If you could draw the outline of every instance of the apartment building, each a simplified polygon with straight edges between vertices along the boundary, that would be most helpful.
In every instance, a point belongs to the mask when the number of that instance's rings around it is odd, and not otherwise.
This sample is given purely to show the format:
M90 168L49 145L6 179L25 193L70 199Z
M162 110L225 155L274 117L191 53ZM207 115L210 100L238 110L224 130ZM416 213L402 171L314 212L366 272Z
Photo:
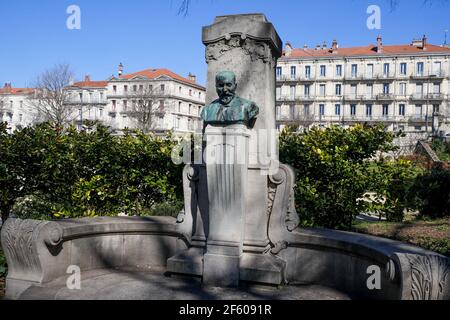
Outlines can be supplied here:
M196 83L196 77L190 74L187 78L181 76L167 69L148 69L128 74L123 74L123 67L121 63L117 77L113 76L106 81L92 81L88 75L84 81L75 83L68 88L71 97L70 102L78 111L78 117L75 122L80 126L85 119L100 121L116 130L122 130L126 128L137 128L144 122L143 117L151 117L149 130L156 132L163 132L167 130L172 130L177 133L193 132L201 128L200 112L205 103L205 88ZM142 107L142 112L136 111ZM143 109L148 109L146 115Z
M34 94L34 90L29 88L13 88L11 83L6 83L3 88L0 88L0 122L7 122L7 131L11 133L16 130L19 130L27 126L36 121L36 114L28 103L30 96Z
M94 81L87 75L83 81L76 82L67 87L67 101L65 105L72 110L72 116L68 118L81 130L85 120L95 120L109 126L119 134L124 129L143 128L142 123L146 124L145 131L159 132L161 133L171 129L176 133L183 133L194 132L202 128L200 112L205 103L205 88L196 83L196 77L191 74L185 78L167 69L148 69L128 74L123 74L123 66L120 65L118 75L103 81ZM0 91L0 121L8 122L8 132L12 132L42 120L32 100L35 89L29 88L14 88L8 82ZM143 110L138 112L139 105Z
M403 45L383 45L381 36L378 36L376 44L359 47L340 48L335 39L330 48L325 44L310 48L294 48L287 42L283 55L278 61L276 70L277 84L277 102L276 107L277 127L281 128L289 124L295 124L302 128L307 128L314 125L325 126L336 124L347 127L357 123L383 123L389 130L419 133L442 134L449 131L450 111L450 47L428 44L426 36L409 44Z

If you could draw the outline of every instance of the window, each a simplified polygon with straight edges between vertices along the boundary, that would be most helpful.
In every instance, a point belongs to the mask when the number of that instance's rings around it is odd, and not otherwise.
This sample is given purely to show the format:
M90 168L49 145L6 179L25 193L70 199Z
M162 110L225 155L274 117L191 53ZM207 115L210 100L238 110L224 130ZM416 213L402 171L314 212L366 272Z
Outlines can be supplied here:
M356 96L357 92L357 84L351 84L351 88L350 86L351 92L350 90L351 95Z
M149 85L149 90L152 94L153 90L153 85Z
M337 96L340 96L341 94L341 88L342 88L341 84L336 84L336 91L335 91Z
M295 107L294 105L290 105L289 108L290 119L295 119Z
M366 87L366 91L367 97L371 98L373 95L373 85L371 84L367 84Z
M127 100L123 100L123 110L126 111L127 111Z
M177 112L180 113L181 113L182 103L183 102L178 102L178 107Z
M188 113L191 114L192 110L192 106L193 105L189 104L188 109Z
M356 114L356 104L351 104L350 107L350 114L353 116L357 115Z
M357 64L352 64L351 67L351 75L352 77L356 77L357 75Z
M309 96L310 94L310 85L308 84L309 85L305 85L304 88L304 94L305 96Z
M190 88L189 92L189 96L192 96L192 90Z
M383 104L382 107L382 115L384 116L388 116L389 109L389 105L387 104Z
M433 62L433 75L437 75L437 76L441 75L441 63L440 61L437 61Z
M124 85L124 92L128 92L128 85Z
M103 109L101 108L100 107L99 112L100 117L104 116L103 115Z
M296 88L295 86L290 86L290 95L291 99L294 99L295 98Z
M440 92L440 83L434 83L433 86L433 91L435 94L439 94Z
M159 103L159 109L162 113L164 109L164 100L160 100Z
M137 85L133 85L133 92L137 92Z
M291 71L290 75L291 73L291 79L295 79L296 77L296 68L295 66L291 66L290 71Z
M179 91L180 95L182 92L182 88L183 87L179 86Z
M192 121L189 117L188 122L188 130L193 130L192 125Z
M179 128L180 121L180 117L175 117L174 120L174 128L177 129Z
M22 108L23 108L23 103L22 99L19 103L19 107Z
M406 95L406 83L400 83L399 86L399 94L402 95Z
M326 89L325 84L320 84L319 89L320 94L321 96L325 96L326 92L325 87Z
M319 104L319 113L322 117L325 113L325 105L323 104Z
M336 76L342 76L342 65L336 65Z
M415 117L417 118L421 118L422 114L422 106L421 104L417 104L415 107Z
M339 104L335 104L335 115L340 115L341 111L341 105Z
M390 93L389 90L390 92L389 88L389 84L388 83L384 83L383 86L383 93L384 95L388 95Z
M373 74L374 66L373 64L368 64L367 67L367 77L369 78L373 78Z
M417 131L422 131L422 126L414 126L414 130Z
M433 107L433 113L439 113L439 104L434 104Z
M162 84L160 86L160 91L163 92L165 91L165 86L166 85Z
M309 104L305 104L304 107L304 115L309 115L310 111L310 107Z
M367 117L371 117L372 115L372 104L366 104L366 115Z
M112 100L112 111L115 112L116 110L116 100Z
M401 116L405 116L405 104L399 104L399 115Z
M277 67L276 69L276 73L277 79L281 78L282 74L282 67Z
M417 75L422 76L423 76L424 70L424 63L422 62L418 62L417 65Z
M276 118L279 119L280 118L281 110L281 106L276 106Z
M384 76L388 76L389 75L389 71L390 67L389 63L384 63L383 68L383 74Z
M19 114L19 122L22 122L23 120L23 114Z
M280 99L281 95L281 87L276 87L276 99Z
M320 76L325 77L326 75L326 67L325 65L321 65L320 68Z
M144 86L143 85L139 85L139 91L143 92L142 91L144 90Z
M423 84L416 84L416 95L418 96L422 96L423 94Z
M198 95L198 99L201 99L201 92L199 92Z
M405 63L401 63L400 66L400 74L402 75L406 75L407 71L407 64Z
M113 85L113 92L116 93L117 91L117 86L115 85ZM80 96L82 95L81 93Z
M310 79L311 75L311 67L309 66L305 66L305 77L306 79Z

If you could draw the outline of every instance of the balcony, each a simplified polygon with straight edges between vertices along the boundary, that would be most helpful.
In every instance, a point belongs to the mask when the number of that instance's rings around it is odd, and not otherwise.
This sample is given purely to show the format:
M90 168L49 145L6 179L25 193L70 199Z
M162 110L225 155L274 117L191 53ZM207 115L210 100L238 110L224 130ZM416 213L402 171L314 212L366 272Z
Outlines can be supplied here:
M294 75L296 76L290 75L280 75L282 76L277 76L276 79L279 82L295 82L293 83L302 82L311 82L315 81L315 78L310 75L311 76L301 75Z
M408 122L411 123L418 123L416 124L423 123L430 122L431 119L425 115L416 115L409 117Z
M383 94L378 94L377 96L377 100L384 101L389 101L394 100L394 96L393 94L385 93L381 93Z
M442 101L444 99L444 95L440 93L429 93L431 94L427 94L426 97L427 100L436 101Z
M429 74L421 73L417 73L417 72L410 76L411 79L416 80L426 80L430 79L435 80L442 80L446 78L447 76L446 72L444 71L439 71L437 72L432 72Z

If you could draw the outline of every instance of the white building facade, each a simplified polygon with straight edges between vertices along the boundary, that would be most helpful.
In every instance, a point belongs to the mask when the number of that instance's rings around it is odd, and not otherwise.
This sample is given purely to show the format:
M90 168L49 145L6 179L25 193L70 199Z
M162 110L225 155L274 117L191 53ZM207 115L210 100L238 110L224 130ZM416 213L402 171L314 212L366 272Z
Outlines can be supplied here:
M29 104L28 102L30 97L34 94L34 90L27 88L13 88L10 83L6 83L3 88L0 88L0 122L7 122L7 131L11 133L16 130L19 130L35 122L37 115Z
M279 59L276 71L277 81L277 125L280 129L289 124L295 124L302 128L335 124L347 127L357 123L383 123L388 130L430 134L433 132L438 135L450 131L450 80L450 48L428 44L425 36L420 40L415 40L409 45L382 46L381 36L377 38L377 44L364 47L339 48L335 40L330 49L325 45L312 48L294 49L288 42L283 57Z
M83 82L74 83L69 89L71 93L71 104L78 109L78 117L76 121L79 127L83 120L98 120L116 130L131 129L136 128L138 124L136 116L132 116L137 104L143 99L152 99L152 118L151 131L160 132L171 130L177 133L183 133L194 132L203 128L200 116L200 112L205 103L205 88L197 84L195 77L191 75L185 78L166 69L147 69L135 73L122 75L120 70L118 77L112 77L106 81L91 81L88 76Z

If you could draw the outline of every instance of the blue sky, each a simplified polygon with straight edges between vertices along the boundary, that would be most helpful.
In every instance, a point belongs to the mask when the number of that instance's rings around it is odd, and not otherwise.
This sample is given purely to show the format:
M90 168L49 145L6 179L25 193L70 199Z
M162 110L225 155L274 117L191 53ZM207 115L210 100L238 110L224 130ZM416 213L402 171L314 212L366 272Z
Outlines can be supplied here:
M192 0L188 16L178 15L178 9L182 0L38 0L0 1L0 84L11 81L15 87L29 86L39 73L57 63L70 63L79 80L89 73L93 79L102 80L117 72L117 65L122 62L127 73L149 68L166 68L185 76L190 72L196 74L200 83L204 85L207 67L204 58L204 47L201 41L201 27L211 24L216 15L259 12L264 13L274 25L283 41L290 41L295 48L306 44L313 46L326 41L329 46L335 37L341 46L365 45L376 42L376 34L382 34L384 44L404 44L427 33L430 43L442 44L445 29L450 29L450 0L432 0L425 4L423 0L399 0L395 10L391 9L390 0L239 0ZM366 10L371 3L381 7L381 30L369 30L366 26L367 15ZM74 4L81 8L81 30L70 30L66 28L66 21L69 16L66 12L67 7Z

